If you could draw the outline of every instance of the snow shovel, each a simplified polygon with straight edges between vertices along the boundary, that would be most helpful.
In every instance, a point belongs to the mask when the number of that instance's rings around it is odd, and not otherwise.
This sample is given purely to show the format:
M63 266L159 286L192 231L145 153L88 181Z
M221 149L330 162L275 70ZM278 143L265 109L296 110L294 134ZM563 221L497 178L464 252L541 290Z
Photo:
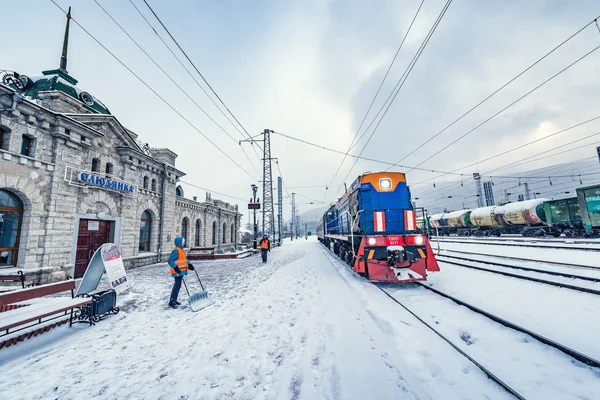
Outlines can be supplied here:
M188 300L190 308L195 312L199 311L204 308L212 304L213 304L213 300L209 296L208 292L205 291L198 274L197 271L193 270L196 274L200 284L203 291L196 293L190 295L190 293L185 282L185 278L183 281L186 291L188 295Z

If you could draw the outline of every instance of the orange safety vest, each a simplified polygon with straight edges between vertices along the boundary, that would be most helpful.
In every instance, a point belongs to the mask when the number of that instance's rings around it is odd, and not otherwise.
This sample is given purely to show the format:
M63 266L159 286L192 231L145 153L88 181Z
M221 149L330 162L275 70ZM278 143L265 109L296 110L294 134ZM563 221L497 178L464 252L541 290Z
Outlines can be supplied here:
M260 248L263 249L268 250L269 244L269 243L268 239L264 239L261 241Z
M183 275L187 274L188 266L188 262L186 254L182 249L177 247L176 249L178 252L178 256L175 262L177 266L182 272L186 271ZM170 274L172 275L176 275L177 273L175 269L171 268L170 269Z

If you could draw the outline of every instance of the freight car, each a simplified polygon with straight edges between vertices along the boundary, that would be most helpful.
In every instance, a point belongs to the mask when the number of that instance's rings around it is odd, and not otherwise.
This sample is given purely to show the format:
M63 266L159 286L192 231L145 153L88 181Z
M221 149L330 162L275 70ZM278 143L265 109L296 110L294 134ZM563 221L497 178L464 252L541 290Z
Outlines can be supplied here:
M600 185L595 185L576 189L577 197L581 213L582 224L586 230L585 237L600 237L600 217Z
M600 228L600 205L594 205L594 195L600 199L600 186L577 189L579 197L555 200L543 199L536 199L510 203L502 205L483 207L472 210L462 210L446 213L431 215L422 221L423 229L430 231L437 230L439 235L445 235L456 234L462 236L499 236L503 234L521 234L525 236L542 236L551 235L557 237L564 233L568 237L600 237L600 232L596 228ZM582 213L580 204L592 204L590 212ZM590 221L584 225L584 220Z
M421 234L416 225L416 212L410 200L410 193L404 173L390 172L364 174L356 179L346 193L334 204L330 206L321 218L317 227L317 234L319 241L341 258L357 273L373 281L391 282L396 283L426 280L427 272L440 271L427 237Z

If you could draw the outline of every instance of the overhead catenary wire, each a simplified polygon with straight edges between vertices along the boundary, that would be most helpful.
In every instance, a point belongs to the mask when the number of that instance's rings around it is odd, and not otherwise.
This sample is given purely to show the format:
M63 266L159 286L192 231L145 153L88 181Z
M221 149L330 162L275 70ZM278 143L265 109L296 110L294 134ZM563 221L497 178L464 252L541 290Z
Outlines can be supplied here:
M213 146L240 169L254 180L251 174L231 157L196 126L172 105L144 80L138 75L117 56L111 51L101 42L78 22L74 17L70 19L79 27L98 44L120 64L125 68L148 89L155 95L166 105L189 125L209 142ZM66 15L67 13L64 9L53 0L49 0Z
M424 3L424 0L422 0L407 30L400 43L394 56L391 61L383 78L381 81L377 90L371 101L369 106L363 117L361 122L346 152L345 153L343 158L333 176L330 181L329 186L332 184L340 170L348 154L351 150L358 135L364 123L376 100L398 56L412 28L414 23L417 18Z
M204 190L208 192L217 194L224 197L231 198L237 200L243 201L247 201L247 199L245 199L238 197L219 192L188 182L180 180L179 182L196 188Z
M564 45L587 28L595 22L599 17L589 22L566 39L545 54L514 77L509 80L478 103L453 121L441 130L411 151L395 163L398 164L417 151L422 148L454 125L490 99L538 64Z
M502 109L486 119L482 122L453 141L417 164L417 167L432 159L458 142L493 119L537 90L581 61L593 53L600 48L600 45L599 45L562 69L558 72L535 87Z
M539 142L556 136L569 131L576 128L597 120L600 119L600 115L579 123L578 123L567 128L562 129L556 132L546 135L542 137L518 146L514 147L510 149L489 157L470 164L458 168L451 171L450 172L454 173L461 170L475 166L499 157L510 153L528 146ZM438 179L446 175L448 175L444 173L436 176L416 183L415 185L434 180Z
M192 66L208 87L215 96L233 118L244 131L249 138L250 135L244 126L240 122L233 112L229 108L209 83L204 76L197 67L177 41L170 32L163 22L146 0L143 0L146 5L160 24L188 61Z
M440 23L453 0L448 0L438 16L436 20L411 61L402 76L398 82L395 92L378 122L374 128L359 154L360 157L367 147L393 103L420 57ZM343 180L344 183L351 173L358 160L356 159ZM382 110L385 106L385 102L382 108Z
M188 99L207 117L218 127L232 140L237 144L239 142L226 130L193 99L186 90L182 88L172 76L160 66L158 62L140 45L118 21L112 16L110 12L101 5L98 0L93 0L96 4L119 28L147 57ZM253 168L258 173L256 167L252 162L243 148L240 146L244 154Z

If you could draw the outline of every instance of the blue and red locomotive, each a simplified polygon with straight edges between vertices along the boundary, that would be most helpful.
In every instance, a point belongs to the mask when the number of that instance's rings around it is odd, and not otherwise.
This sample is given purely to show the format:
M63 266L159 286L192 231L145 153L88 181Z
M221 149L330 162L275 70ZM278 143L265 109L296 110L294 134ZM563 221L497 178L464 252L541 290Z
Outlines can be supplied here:
M405 174L394 172L365 173L354 181L350 188L334 205L330 206L319 222L317 229L317 235L320 241L354 269L354 271L373 281L392 282L398 283L425 280L428 271L439 271L439 267L433 253L427 237L420 233L416 224L416 214L410 199L410 191L406 184Z

